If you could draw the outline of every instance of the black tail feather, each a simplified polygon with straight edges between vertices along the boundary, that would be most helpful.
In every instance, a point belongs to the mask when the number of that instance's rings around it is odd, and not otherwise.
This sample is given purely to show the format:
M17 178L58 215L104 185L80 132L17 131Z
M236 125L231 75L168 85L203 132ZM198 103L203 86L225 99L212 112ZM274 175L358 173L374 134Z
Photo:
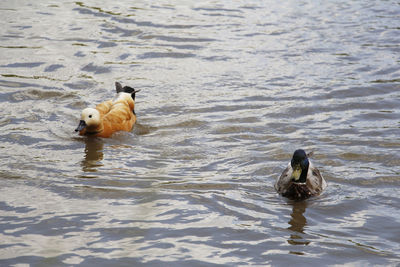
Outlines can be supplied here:
M127 86L122 87L122 86L119 82L115 82L116 89L117 93L123 92L128 93L130 93L133 100L135 100L135 94L141 90L139 89L140 90L135 90L134 88Z
M119 82L115 82L116 90L117 94L121 92L123 92L123 90L122 86Z

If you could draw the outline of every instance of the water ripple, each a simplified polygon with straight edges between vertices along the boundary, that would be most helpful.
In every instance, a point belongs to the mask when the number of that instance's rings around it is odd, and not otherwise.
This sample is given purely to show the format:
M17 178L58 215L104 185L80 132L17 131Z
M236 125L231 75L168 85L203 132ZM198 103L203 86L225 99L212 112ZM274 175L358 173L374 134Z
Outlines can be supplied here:
M96 4L85 1L56 4L44 1L27 5L5 0L0 11L4 24L1 29L0 84L0 150L0 265L166 265L190 266L251 265L395 265L400 263L397 208L400 200L394 189L399 185L399 68L398 64L399 40L397 20L400 8L394 1L338 1L326 3L279 1L253 4L227 1L171 4L108 2ZM117 133L110 139L80 137L74 132L82 109L113 97L115 80L142 90L136 96L135 112L139 118L133 131ZM312 160L327 180L328 186L323 195L301 202L291 201L277 195L272 185L287 165L294 150L300 147L314 152Z

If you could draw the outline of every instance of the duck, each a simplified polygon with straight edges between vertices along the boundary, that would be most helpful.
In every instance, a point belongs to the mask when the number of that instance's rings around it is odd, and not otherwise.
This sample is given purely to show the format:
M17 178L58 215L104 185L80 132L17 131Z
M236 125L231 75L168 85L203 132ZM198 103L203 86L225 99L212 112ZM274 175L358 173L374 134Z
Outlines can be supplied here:
M74 130L79 133L80 136L90 136L108 138L114 133L118 131L131 131L136 121L135 106L135 94L140 91L128 86L123 87L118 81L115 84L117 94L114 98L101 103L94 108L86 108L82 110L81 117L78 127Z
M297 149L293 154L292 158L288 165L276 182L274 186L276 191L283 196L295 200L303 200L320 194L328 185L318 169L314 166L309 158L313 153L307 154L304 149Z

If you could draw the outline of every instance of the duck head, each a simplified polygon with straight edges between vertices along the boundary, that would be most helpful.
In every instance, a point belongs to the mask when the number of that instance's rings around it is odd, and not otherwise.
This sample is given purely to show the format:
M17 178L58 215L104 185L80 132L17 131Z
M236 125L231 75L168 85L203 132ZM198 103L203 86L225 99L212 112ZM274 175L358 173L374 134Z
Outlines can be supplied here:
M76 132L80 132L81 134L85 133L89 134L93 134L97 133L101 131L101 120L99 111L93 108L87 108L83 110L81 115L81 119L78 126L75 130Z
M309 161L307 155L305 151L301 149L299 149L295 151L291 160L291 166L293 170L291 178L293 182L298 183L305 183L306 181L308 170L309 165Z

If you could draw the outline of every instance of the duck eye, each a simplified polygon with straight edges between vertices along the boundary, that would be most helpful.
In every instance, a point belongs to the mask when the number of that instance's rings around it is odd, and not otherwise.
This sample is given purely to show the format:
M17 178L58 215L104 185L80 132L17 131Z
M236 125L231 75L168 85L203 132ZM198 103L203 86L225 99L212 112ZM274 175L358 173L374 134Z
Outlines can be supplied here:
M87 116L90 118L92 118L92 115Z

